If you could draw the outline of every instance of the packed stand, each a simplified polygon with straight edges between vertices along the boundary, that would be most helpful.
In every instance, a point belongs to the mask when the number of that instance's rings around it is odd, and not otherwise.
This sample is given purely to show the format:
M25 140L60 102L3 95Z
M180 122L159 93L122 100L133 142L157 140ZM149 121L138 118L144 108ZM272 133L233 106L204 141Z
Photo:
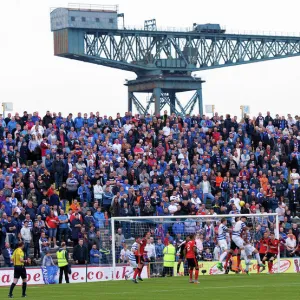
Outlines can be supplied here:
M151 216L168 216L187 215L227 214L277 212L279 216L283 255L292 256L299 255L299 231L298 227L300 191L299 185L300 147L300 118L292 116L271 118L269 111L264 118L261 113L256 117L251 119L247 116L239 122L236 117L214 115L211 119L207 116L169 116L166 110L162 116L119 114L115 117L100 116L100 112L74 116L70 113L67 117L48 111L42 119L37 113L0 117L0 246L5 266L11 266L10 257L19 240L25 241L25 256L31 256L40 263L52 248L58 248L63 240L72 248L74 263L111 264L111 244L110 217ZM182 231L176 231L173 226L164 226L160 236L155 233L160 225L153 226L153 246L156 250L153 259L159 259L166 238L179 242L179 235L197 232L197 236L203 247L202 259L214 259L217 255L214 224L207 222L200 225L188 217L177 226ZM124 252L130 245L130 241L138 232L131 226L120 224L117 234L117 262L126 262ZM261 217L255 229L258 238L267 230L274 230L274 222ZM246 204L241 206L241 200Z

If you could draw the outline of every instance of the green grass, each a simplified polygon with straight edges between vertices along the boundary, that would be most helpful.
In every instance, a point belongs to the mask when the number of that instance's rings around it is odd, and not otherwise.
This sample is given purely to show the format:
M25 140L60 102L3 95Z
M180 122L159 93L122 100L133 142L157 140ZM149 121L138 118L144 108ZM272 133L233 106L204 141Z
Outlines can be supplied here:
M274 274L270 275L264 274L254 275L249 276L245 275L232 275L200 276L200 285L188 284L188 277L162 278L151 279L135 284L130 281L115 281L92 283L53 285L29 286L27 293L29 299L51 300L60 299L66 299L92 300L96 299L113 300L119 299L126 300L140 299L142 300L195 299L196 296L200 299L208 299L219 300L231 299L245 300L243 299L268 300L285 299L289 300L300 299L299 285L300 274ZM8 294L8 287L0 289L0 299L6 299ZM16 287L14 291L14 298L21 298L21 287Z

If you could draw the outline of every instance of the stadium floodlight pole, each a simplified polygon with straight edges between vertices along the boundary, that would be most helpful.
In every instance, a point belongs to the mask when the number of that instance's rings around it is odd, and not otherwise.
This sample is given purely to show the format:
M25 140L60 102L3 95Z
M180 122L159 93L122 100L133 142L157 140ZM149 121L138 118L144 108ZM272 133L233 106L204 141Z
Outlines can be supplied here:
M112 271L112 279L114 279L116 266L116 261L115 244L115 225L114 218L115 220L114 216L112 219L111 217L111 223L112 239L112 264L113 262Z
M275 237L279 239L279 222L279 218L277 213L267 213L263 214L236 214L214 215L186 215L164 216L148 216L142 217L144 216L132 217L111 217L112 238L113 268L113 274L115 274L116 263L115 246L115 221L133 222L137 222L145 220L152 221L156 220L160 222L165 219L165 220L176 219L197 219L205 222L205 219L209 219L209 221L216 221L216 219L241 217L244 216L248 218L254 217L255 218L267 218L270 216L275 216L275 225L276 223L275 233L278 237ZM277 259L278 267L278 272L280 272L280 252Z

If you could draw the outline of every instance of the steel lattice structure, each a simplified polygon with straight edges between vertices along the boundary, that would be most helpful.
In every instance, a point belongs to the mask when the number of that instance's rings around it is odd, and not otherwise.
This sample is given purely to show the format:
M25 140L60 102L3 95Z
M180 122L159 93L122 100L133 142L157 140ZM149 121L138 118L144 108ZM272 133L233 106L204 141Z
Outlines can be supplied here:
M160 70L168 72L191 72L257 62L296 56L300 56L300 37L283 37L273 36L251 35L214 34L208 35L191 32L182 33L178 32L139 31L129 30L118 30L114 31L106 31L84 32L84 53L91 62L139 73L139 72Z
M165 106L169 106L171 111L182 115L193 112L196 103L198 103L199 114L203 114L202 103L202 80L192 76L192 72L239 65L291 57L300 56L300 37L234 34L216 33L201 33L193 30L184 32L176 31L156 31L154 26L145 26L144 30L119 29L115 26L105 30L94 22L86 23L86 19L90 20L91 14L97 13L101 14L108 13L117 15L117 11L91 10L73 10L67 9L68 21L62 17L64 9L58 9L51 12L52 29L54 33L54 54L59 56L133 72L137 74L137 79L129 81L125 84L128 88L128 110L132 110L133 103L140 114L146 114L154 102L155 113L159 113ZM195 91L193 96L185 106L180 101L176 94L184 91ZM138 99L136 93L148 93L152 94L145 108ZM81 17L81 23L72 23L74 12ZM110 18L108 25L113 24Z

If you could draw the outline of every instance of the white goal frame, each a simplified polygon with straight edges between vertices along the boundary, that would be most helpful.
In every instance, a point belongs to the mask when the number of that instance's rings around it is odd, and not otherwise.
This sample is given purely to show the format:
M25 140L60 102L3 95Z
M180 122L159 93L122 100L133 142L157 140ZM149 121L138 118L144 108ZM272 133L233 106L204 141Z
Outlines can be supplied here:
M186 215L164 216L150 216L142 217L144 216L136 217L111 217L112 243L112 253L113 273L115 273L116 263L116 247L115 232L116 234L115 227L115 221L124 221L129 223L133 221L150 220L157 220L159 221L164 219L168 220L173 219L200 219L204 221L207 219L211 219L218 218L216 219L227 218L232 218L245 216L246 217L263 217L265 218L271 216L275 216L275 226L274 230L276 239L279 239L279 217L277 213L266 213L262 214L237 214L215 215ZM277 264L277 273L280 273L280 249L278 249ZM279 245L278 247L280 247L280 243Z

